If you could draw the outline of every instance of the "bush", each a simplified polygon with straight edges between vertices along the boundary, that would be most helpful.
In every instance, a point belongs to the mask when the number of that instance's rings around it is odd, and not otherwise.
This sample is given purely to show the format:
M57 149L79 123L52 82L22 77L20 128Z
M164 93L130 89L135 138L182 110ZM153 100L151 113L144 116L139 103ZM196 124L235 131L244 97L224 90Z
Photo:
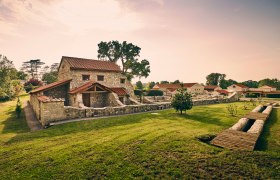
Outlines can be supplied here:
M27 93L33 90L34 89L36 89L38 87L43 85L44 84L40 81L36 79L30 79L30 80L24 83L24 88Z
M147 96L163 96L163 91L157 90L150 90L149 92L148 90Z
M137 96L142 96L143 92L142 90L134 90L134 94Z
M227 104L227 108L226 106L228 113L232 116L236 116L237 114L237 106L234 104L229 104L228 106Z
M280 98L280 94L267 94L266 97L271 98Z

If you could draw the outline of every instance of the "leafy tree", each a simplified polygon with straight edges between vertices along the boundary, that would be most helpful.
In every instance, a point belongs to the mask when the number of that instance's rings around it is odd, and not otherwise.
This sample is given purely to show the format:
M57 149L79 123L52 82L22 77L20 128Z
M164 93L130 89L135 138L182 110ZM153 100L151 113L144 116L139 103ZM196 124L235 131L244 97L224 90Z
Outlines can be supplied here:
M137 81L136 84L136 88L140 90L142 90L144 86L143 85L141 81Z
M17 79L24 80L26 80L27 74L26 74L22 71L18 71L17 74Z
M26 92L29 92L34 89L38 87L38 86L42 86L44 84L42 82L36 79L30 79L30 80L24 83L24 90L25 88Z
M245 81L240 84L242 84L250 88L257 88L259 84L257 81L249 80L247 81Z
M226 75L224 74L216 73L212 73L208 75L207 74L206 80L206 84L209 85L215 85L215 86L220 84L221 81L225 79Z
M31 75L32 79L38 79L38 77L39 73L38 75L39 70L43 64L46 64L39 59L33 59L35 60L31 60L24 62L21 68L21 70Z
M149 92L148 90L147 96L163 96L163 91L159 90L150 90Z
M171 83L173 84L179 84L180 82L180 80L175 80L175 81Z
M58 80L58 76L57 72L50 72L43 74L42 80L46 82L46 84L49 84L57 81Z
M42 69L44 69L44 72L42 76L42 80L46 82L48 84L52 83L56 81L57 81L58 77L58 66L59 64L57 63L55 63L50 66L52 67L46 66Z
M277 79L276 78L272 79L266 78L267 79L260 80L259 83L259 87L266 85L276 87L279 91L280 89L280 81Z
M180 112L181 115L182 113L182 111L190 110L192 108L193 104L192 99L190 94L188 94L186 89L182 87L178 89L177 92L172 100L171 104L174 109L178 112Z
M98 58L104 60L108 60L112 62L116 63L121 60L123 74L125 74L128 79L129 80L130 80L135 77L140 77L138 78L144 77L148 77L150 73L150 65L149 61L145 59L140 61L136 58L140 56L140 54L141 48L131 43L126 43L128 42L124 41L121 43L117 41L113 41L105 42L101 41L98 45Z
M156 84L156 83L152 81L152 82L149 83L149 89L152 89Z
M169 84L169 81L163 80L165 81L160 81L160 84Z
M232 85L233 84L237 84L237 81L231 79L227 80L224 79L220 81L220 86L222 89L226 89L227 87Z
M0 100L3 101L9 100L13 98L18 94L21 89L21 85L20 85L19 81L14 80L17 79L17 71L14 66L13 62L9 60L6 56L0 55Z

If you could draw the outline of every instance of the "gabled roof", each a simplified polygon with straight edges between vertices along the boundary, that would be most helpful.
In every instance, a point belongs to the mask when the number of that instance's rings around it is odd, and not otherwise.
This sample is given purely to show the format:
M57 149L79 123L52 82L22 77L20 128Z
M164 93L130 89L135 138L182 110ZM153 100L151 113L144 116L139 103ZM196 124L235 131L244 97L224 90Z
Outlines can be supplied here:
M220 86L212 86L208 85L210 86L204 86L204 89L207 90L213 90L219 87Z
M119 87L114 87L109 89L111 89L111 90L119 96L123 96L128 95L128 94L125 88Z
M215 91L221 94L226 94L230 93L226 90L217 90Z
M89 59L73 57L63 56L61 61L63 61L63 60L69 63L70 67L70 69L79 70L91 70L106 71L121 72L120 66L114 63L109 61L105 61Z
M242 84L232 84L238 86L242 88L248 88L248 87Z
M70 90L69 94L74 94L83 92L87 90L92 87L92 86L97 85L103 89L110 92L113 92L120 96L128 95L128 94L125 88L121 87L114 87L110 88L103 85L97 82L91 81L90 81L86 83L81 86L78 87L71 90Z
M55 88L56 87L61 86L65 84L70 82L72 79L66 79L68 80L63 80L59 81L43 86L40 87L31 91L30 94L39 92L44 91Z

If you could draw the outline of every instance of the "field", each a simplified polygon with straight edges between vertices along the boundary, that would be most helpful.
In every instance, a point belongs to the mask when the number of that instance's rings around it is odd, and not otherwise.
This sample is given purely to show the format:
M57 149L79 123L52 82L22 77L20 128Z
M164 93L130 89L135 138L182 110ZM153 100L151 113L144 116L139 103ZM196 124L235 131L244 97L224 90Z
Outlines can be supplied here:
M230 117L226 110L226 104L203 106L196 107L181 116L170 110L160 111L156 114L149 113L70 123L51 127L37 132L30 132L25 122L24 118L16 119L13 113L15 102L0 103L0 179L77 179L112 178L119 179L123 177L130 178L207 178L240 178L244 177L254 179L280 179L280 109L274 110L258 144L257 151L252 152L240 151L230 151L209 145L198 140L197 137L207 134L215 134L233 125L242 115L246 114L248 110L241 110L242 103L235 103L238 107L238 117Z

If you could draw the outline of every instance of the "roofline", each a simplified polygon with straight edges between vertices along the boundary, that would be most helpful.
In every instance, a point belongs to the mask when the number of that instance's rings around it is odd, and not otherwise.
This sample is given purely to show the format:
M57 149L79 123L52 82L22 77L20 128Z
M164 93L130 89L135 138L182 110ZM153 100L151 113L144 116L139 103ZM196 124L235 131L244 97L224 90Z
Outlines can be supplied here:
M53 86L49 87L48 87L45 89L39 90L35 89L29 92L29 94L37 93L43 91L44 91L55 88L56 87L63 85L70 82L71 81L73 80L71 79L67 79L69 80L63 80L59 83ZM37 89L42 88L45 86L42 86ZM59 82L60 81L57 81L53 83ZM44 85L46 86L50 85L49 83L48 85Z
M88 68L78 68L70 67L70 70L79 70L90 71L95 70L93 71L107 72L116 72L120 73L123 71L119 70L120 71L114 70L104 70L100 69Z

